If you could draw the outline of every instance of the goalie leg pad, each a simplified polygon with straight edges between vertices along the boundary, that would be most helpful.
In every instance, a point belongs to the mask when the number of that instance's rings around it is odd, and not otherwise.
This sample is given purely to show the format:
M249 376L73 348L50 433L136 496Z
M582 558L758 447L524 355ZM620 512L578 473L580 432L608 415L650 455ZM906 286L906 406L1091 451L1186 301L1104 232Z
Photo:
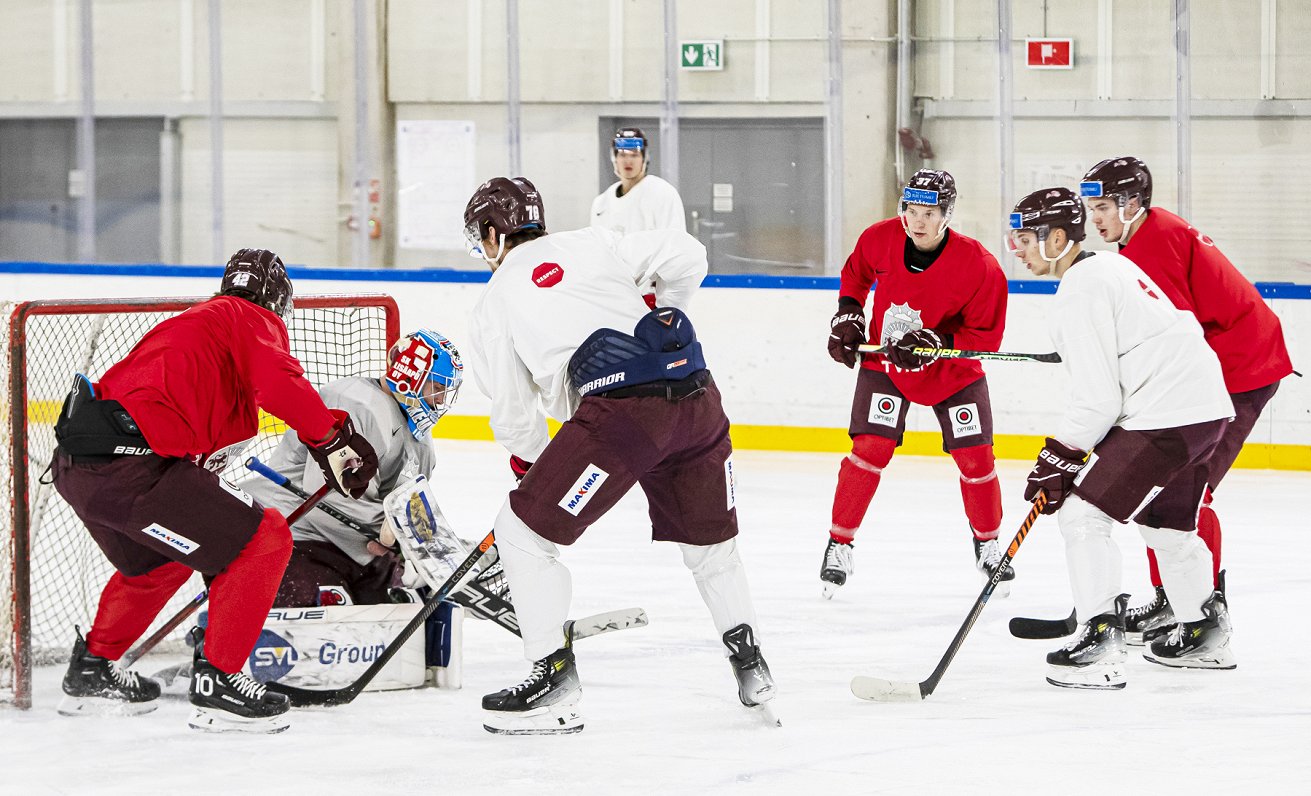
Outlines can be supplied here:
M435 686L439 688L458 689L462 688L462 627L465 611L462 607L443 601L425 624L426 646L426 662Z

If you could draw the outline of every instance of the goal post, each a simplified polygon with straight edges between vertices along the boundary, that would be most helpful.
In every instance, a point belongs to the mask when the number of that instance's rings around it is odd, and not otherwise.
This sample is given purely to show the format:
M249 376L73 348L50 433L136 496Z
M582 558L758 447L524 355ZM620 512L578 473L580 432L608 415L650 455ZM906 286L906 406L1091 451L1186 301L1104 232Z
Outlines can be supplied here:
M0 486L10 503L0 507L0 703L31 707L33 666L66 661L72 645L74 625L90 626L101 590L113 570L80 521L45 477L55 446L53 425L75 372L84 372L94 380L125 356L147 330L209 297L185 298L77 299L0 303L5 339L0 361L0 416L7 418L0 430ZM295 310L288 327L292 350L316 389L333 380L350 376L381 376L388 348L400 335L399 311L394 298L380 294L295 296ZM246 454L266 457L285 427L278 419L261 413L261 429ZM203 586L195 575L162 611L157 623L165 620ZM244 477L243 456L234 458L223 475L233 481ZM181 649L181 629L174 635L174 649Z

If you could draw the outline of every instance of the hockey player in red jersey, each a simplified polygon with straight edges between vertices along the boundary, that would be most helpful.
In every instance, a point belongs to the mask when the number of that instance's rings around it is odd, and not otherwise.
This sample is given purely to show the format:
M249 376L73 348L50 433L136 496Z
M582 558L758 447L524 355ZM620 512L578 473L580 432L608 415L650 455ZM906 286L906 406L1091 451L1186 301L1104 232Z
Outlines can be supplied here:
M1086 173L1080 187L1094 226L1105 241L1119 243L1121 253L1149 275L1177 308L1193 313L1202 327L1207 342L1218 357L1236 416L1208 460L1208 488L1198 516L1198 533L1212 553L1215 586L1223 591L1220 523L1211 505L1213 492L1233 464L1262 411L1276 392L1280 380L1293 371L1279 320L1254 287L1206 235L1168 211L1151 206L1152 180L1149 170L1139 158L1127 156L1103 160ZM1156 591L1152 601L1128 611L1125 634L1130 643L1142 643L1174 626L1175 618L1162 582L1155 554L1148 548L1150 576Z
M1007 281L996 259L977 241L947 229L957 195L953 177L945 171L923 169L915 173L902 193L899 216L875 224L863 232L842 270L838 309L832 321L828 347L831 358L852 368L858 363L857 347L867 341L864 305L872 287L874 293L871 341L887 348L887 354L866 356L860 365L849 428L853 451L841 463L832 512L832 523L820 573L824 596L829 599L853 571L853 540L882 476L903 436L910 402L933 407L943 434L943 447L959 467L961 495L973 536L976 565L986 578L994 574L1002 558L996 538L1002 517L1000 493L994 462L989 391L980 363L957 358L939 361L936 352L921 356L915 349L963 348L996 352L1002 339L1007 301ZM1015 573L1007 566L999 593L1004 596Z
M52 467L53 481L117 571L104 588L94 622L84 639L79 631L63 686L66 696L59 712L74 715L108 707L123 714L152 711L160 685L119 667L117 662L194 570L203 573L210 585L209 625L203 645L197 648L190 685L191 727L207 731L276 732L287 728L288 699L266 689L240 671L257 639L293 547L286 518L221 480L216 473L258 430L260 408L298 430L331 485L358 499L377 470L377 456L346 413L329 410L304 376L300 363L291 354L285 320L292 308L292 286L280 258L265 250L241 249L228 262L218 295L154 327L95 384L79 373L55 428L59 444Z

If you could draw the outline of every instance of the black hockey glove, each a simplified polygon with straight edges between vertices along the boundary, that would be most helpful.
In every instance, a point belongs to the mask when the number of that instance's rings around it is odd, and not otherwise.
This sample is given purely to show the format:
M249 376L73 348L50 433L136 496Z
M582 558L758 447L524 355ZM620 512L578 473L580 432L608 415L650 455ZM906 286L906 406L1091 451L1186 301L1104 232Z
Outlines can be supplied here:
M1034 466L1027 478L1027 484L1024 494L1025 500L1032 501L1038 494L1040 490L1046 493L1047 501L1041 514L1053 514L1058 510L1072 490L1075 479L1085 463L1086 453L1068 446L1052 438L1046 438L1045 446L1040 453Z
M855 366L858 358L857 347L867 341L866 324L863 306L851 297L844 296L839 299L838 309L830 324L831 329L828 341L828 352L835 361L843 364L850 368Z
M515 455L510 456L510 466L517 482L521 482L527 474L533 463Z
M950 347L950 343L944 345L943 336L932 329L927 328L906 333L900 340L888 347L886 355L893 365L904 370L918 370L937 360L945 347ZM915 349L922 349L918 353ZM951 335L946 336L949 340Z
M377 456L372 446L364 436L355 431L352 420L346 411L330 409L338 421L331 437L318 445L301 437L309 452L321 469L327 482L342 494L358 499L363 495L373 477L377 474L379 465Z

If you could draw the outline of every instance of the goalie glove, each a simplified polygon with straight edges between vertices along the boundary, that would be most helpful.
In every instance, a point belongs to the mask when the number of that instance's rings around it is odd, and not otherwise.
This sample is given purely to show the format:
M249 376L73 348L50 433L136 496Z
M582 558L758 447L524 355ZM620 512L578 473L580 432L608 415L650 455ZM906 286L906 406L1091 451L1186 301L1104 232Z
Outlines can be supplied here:
M372 446L365 437L357 432L348 412L332 408L331 412L338 420L333 433L327 440L316 443L300 438L324 474L325 480L339 492L355 499L361 498L378 469L378 458Z

